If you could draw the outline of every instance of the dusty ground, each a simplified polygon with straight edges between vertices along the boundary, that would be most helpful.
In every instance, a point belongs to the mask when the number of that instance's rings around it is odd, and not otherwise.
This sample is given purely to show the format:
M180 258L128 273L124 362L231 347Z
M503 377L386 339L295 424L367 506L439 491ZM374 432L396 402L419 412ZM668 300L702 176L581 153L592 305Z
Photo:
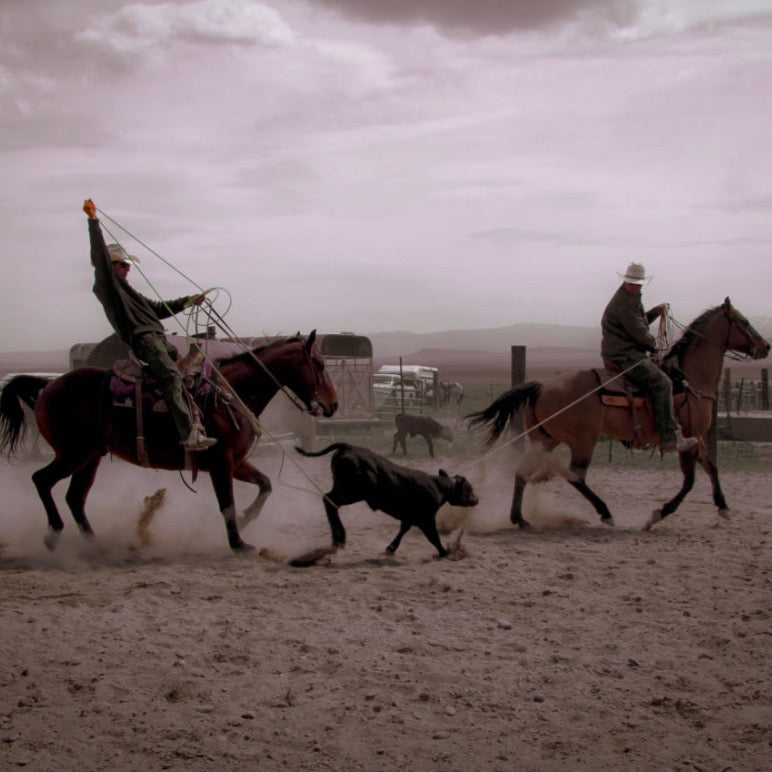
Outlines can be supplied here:
M768 770L772 765L770 510L772 479L766 471L723 473L723 482L734 520L717 519L704 473L679 512L647 534L639 531L653 506L678 487L679 473L672 465L591 469L590 482L609 502L618 526L607 530L567 483L558 480L530 489L525 513L545 530L525 535L507 525L512 473L502 458L483 465L454 458L430 461L416 445L408 462L428 470L465 471L482 497L464 540L469 556L459 561L437 560L422 534L410 532L394 559L381 552L398 530L395 521L358 505L342 510L350 544L327 564L299 570L258 557L232 557L206 477L190 493L176 476L104 461L88 509L99 540L91 546L79 538L68 515L63 539L53 555L43 548L44 516L28 476L38 464L0 465L4 504L0 526L1 650L0 767L67 770L138 769L306 769L591 770L632 769ZM329 535L314 483L327 489L328 459L302 459L303 476L294 459L265 450L256 457L276 488L259 521L244 532L250 542L288 556L328 542ZM167 498L147 526L145 547L137 530L144 497L164 486ZM251 501L244 485L236 490L241 506Z

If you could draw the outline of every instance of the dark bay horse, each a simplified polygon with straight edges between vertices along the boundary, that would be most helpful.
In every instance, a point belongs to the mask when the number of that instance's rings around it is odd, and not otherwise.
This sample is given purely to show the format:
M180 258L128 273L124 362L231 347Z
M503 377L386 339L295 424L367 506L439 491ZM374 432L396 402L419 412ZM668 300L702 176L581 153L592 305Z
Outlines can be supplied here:
M648 410L637 410L636 423L642 425L637 433L630 407L613 407L602 404L599 392L599 377L595 369L572 372L544 383L529 382L505 392L486 408L469 416L471 426L487 427L489 446L503 433L516 411L525 406L525 427L535 452L527 453L515 471L515 484L510 516L512 523L525 530L530 525L522 516L522 497L529 476L539 469L545 456L563 442L569 447L571 456L567 479L592 504L604 523L613 525L613 518L605 503L584 481L598 437L602 434L625 441L637 447L660 444ZM740 352L755 360L768 356L770 345L726 299L723 304L705 312L687 328L665 357L664 365L682 373L686 391L674 398L675 414L685 437L696 437L699 441L696 447L680 454L679 461L683 477L682 487L676 495L652 513L645 530L675 511L693 486L697 461L702 465L711 480L714 502L721 516L728 517L728 508L719 483L717 468L708 455L702 438L711 424L725 352Z
M235 551L252 549L242 539L238 529L257 517L271 489L270 480L246 459L260 430L253 417L258 416L281 387L293 392L311 415L332 416L337 408L337 396L311 332L307 339L297 336L276 341L217 362L219 378L227 382L216 391L202 417L207 434L219 442L204 452L191 454L196 467L209 473L226 527L229 545ZM51 381L24 375L9 381L0 397L0 451L12 454L23 433L25 417L21 402L33 406L40 431L56 453L53 461L31 475L47 514L49 528L44 543L53 550L64 526L51 493L54 484L67 477L71 477L65 499L82 534L94 535L84 510L85 502L103 455L108 452L131 463L139 464L135 410L113 407L109 386L111 371L98 368L80 368ZM169 413L144 410L144 430L148 460L151 468L177 470L185 468L185 455ZM233 479L258 485L259 493L237 524L233 491Z

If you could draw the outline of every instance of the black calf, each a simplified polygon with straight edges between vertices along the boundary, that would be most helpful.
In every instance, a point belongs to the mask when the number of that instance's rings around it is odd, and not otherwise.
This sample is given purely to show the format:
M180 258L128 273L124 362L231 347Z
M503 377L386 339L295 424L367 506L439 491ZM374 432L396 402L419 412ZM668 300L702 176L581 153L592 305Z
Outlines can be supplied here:
M446 502L454 506L471 507L477 505L478 499L467 479L459 475L451 477L442 469L438 475L430 475L422 471L399 466L370 450L345 443L335 443L320 451L310 452L296 446L298 452L307 456L319 456L335 451L331 459L333 487L323 498L334 546L344 546L346 537L345 530L339 516L339 506L365 501L373 510L380 510L401 521L399 532L385 550L392 555L396 551L405 533L413 526L418 526L442 558L450 554L441 542L437 531L435 518L440 506Z

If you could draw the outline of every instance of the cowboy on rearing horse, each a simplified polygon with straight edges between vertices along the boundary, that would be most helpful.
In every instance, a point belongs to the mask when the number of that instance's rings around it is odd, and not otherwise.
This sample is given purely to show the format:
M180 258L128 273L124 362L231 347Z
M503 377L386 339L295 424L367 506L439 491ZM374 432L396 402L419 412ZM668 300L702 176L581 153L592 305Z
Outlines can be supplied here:
M175 361L178 351L166 341L160 320L178 313L192 304L201 304L205 295L184 296L173 300L154 301L143 296L130 286L126 278L132 263L138 260L117 244L105 245L94 202L90 199L83 204L83 211L88 215L92 265L94 266L95 280L93 291L103 306L108 320L118 335L138 358L145 363L162 386L164 398L181 438L181 443L186 451L201 451L210 447L218 441L205 435L201 426L194 422L183 392L182 375Z
M602 332L601 355L605 364L609 369L623 371L628 380L649 394L662 453L683 452L697 444L697 440L692 437L677 442L677 424L673 410L672 387L670 379L659 366L657 344L648 327L654 320L667 313L668 305L663 303L645 312L641 301L642 286L653 277L646 276L643 264L631 263L622 277L623 282L606 306L601 323Z

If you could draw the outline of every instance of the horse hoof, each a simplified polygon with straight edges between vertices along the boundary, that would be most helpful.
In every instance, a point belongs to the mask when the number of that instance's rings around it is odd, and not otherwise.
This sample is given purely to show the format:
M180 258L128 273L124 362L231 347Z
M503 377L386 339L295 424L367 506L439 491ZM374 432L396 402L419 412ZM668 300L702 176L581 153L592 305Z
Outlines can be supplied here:
M722 518L726 520L731 520L730 510L726 509L718 509L718 515Z
M246 555L255 550L254 546L245 542L241 542L239 545L232 547L232 551L236 554L241 555Z
M515 521L515 524L519 525L520 530L528 532L532 531L532 527L529 521L523 519L518 520L520 521Z
M44 543L46 547L49 551L54 551L58 543L61 533L62 532L53 529L49 529L44 537Z
M651 530L652 526L658 522L662 520L661 510L657 509L658 510L654 510L648 522L643 526L643 531L647 531Z
M614 517L609 517L605 518L601 518L601 524L611 528L615 527L615 522L613 518Z

